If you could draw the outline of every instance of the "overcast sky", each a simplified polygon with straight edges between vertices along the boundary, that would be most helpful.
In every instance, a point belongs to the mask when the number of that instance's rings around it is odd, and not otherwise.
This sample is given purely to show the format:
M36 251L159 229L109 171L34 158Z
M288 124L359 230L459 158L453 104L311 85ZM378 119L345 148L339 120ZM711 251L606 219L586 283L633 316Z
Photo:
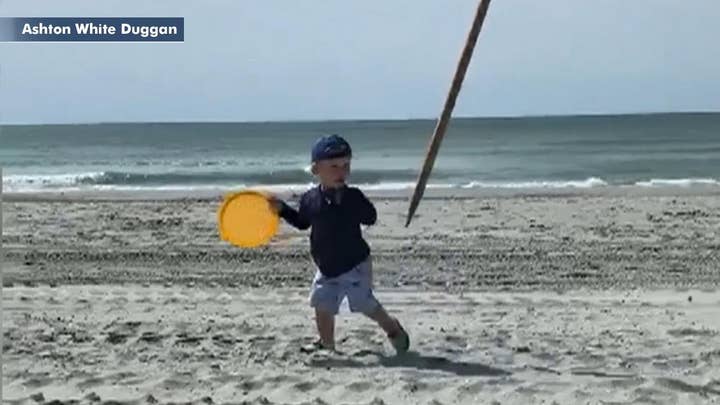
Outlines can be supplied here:
M441 109L478 0L365 0L361 1L235 0L62 0L0 0L0 16L185 16L185 42L177 44L149 43L8 43L0 44L0 121L4 123L38 123L122 121L242 121L385 118L436 118ZM493 0L455 110L455 116L498 116L675 111L720 111L720 0L548 0Z

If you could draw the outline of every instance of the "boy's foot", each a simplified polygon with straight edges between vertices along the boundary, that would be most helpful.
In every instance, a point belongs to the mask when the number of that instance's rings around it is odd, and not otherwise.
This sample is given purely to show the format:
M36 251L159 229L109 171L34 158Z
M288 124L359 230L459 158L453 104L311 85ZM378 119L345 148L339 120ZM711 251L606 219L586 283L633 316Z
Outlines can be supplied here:
M410 341L409 336L402 326L399 321L396 320L397 326L398 329L394 332L388 334L388 337L397 354L401 354L406 353L409 349L410 345Z
M312 343L301 347L300 351L304 353L312 353L323 350L330 351L335 351L334 347L328 347L324 346L319 338Z

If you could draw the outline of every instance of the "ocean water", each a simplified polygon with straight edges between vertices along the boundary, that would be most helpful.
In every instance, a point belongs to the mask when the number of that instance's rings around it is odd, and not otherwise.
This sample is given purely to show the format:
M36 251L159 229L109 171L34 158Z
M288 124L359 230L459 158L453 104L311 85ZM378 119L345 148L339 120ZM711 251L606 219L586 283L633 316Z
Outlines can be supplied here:
M236 189L249 186L268 186L278 188L305 188L314 181L308 169L311 144L320 135L338 133L350 141L354 152L351 183L370 189L401 189L413 187L435 125L435 120L410 120L406 121L344 121L265 123L154 123L12 126L0 126L0 164L4 170L3 191L129 190L156 189ZM700 184L720 187L720 113L673 114L486 119L454 118L444 139L428 187L503 188L584 188L617 185L656 187Z

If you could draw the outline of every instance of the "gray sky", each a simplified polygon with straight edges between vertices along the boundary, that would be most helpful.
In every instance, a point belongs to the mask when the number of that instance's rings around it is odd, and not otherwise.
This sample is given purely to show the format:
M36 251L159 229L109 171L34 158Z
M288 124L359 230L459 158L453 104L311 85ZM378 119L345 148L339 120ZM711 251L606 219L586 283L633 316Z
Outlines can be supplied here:
M0 43L0 121L6 123L36 123L122 121L244 121L370 118L436 118L440 112L478 0L365 0L361 1L235 0L193 1L183 0L0 0L0 16L185 16L185 43L89 43L67 44ZM550 0L493 0L455 109L455 116L499 116L670 111L720 111L720 14L720 0Z

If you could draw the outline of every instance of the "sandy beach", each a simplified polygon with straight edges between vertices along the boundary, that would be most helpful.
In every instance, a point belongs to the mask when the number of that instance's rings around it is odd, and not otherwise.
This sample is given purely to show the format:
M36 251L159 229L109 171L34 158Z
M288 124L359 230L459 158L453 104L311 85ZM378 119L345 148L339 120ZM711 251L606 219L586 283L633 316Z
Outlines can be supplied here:
M514 195L429 192L411 226L405 229L406 195L373 194L380 222L365 232L374 254L375 281L381 301L404 321L412 339L412 353L396 358L379 330L359 315L342 314L338 322L338 353L304 353L299 349L314 338L312 314L305 298L313 269L308 253L307 234L284 225L269 247L245 251L220 242L216 228L217 196L158 198L152 195L3 195L3 394L5 403L111 403L390 404L629 404L633 403L688 404L720 403L720 199L717 191L652 193L617 191L604 193Z

